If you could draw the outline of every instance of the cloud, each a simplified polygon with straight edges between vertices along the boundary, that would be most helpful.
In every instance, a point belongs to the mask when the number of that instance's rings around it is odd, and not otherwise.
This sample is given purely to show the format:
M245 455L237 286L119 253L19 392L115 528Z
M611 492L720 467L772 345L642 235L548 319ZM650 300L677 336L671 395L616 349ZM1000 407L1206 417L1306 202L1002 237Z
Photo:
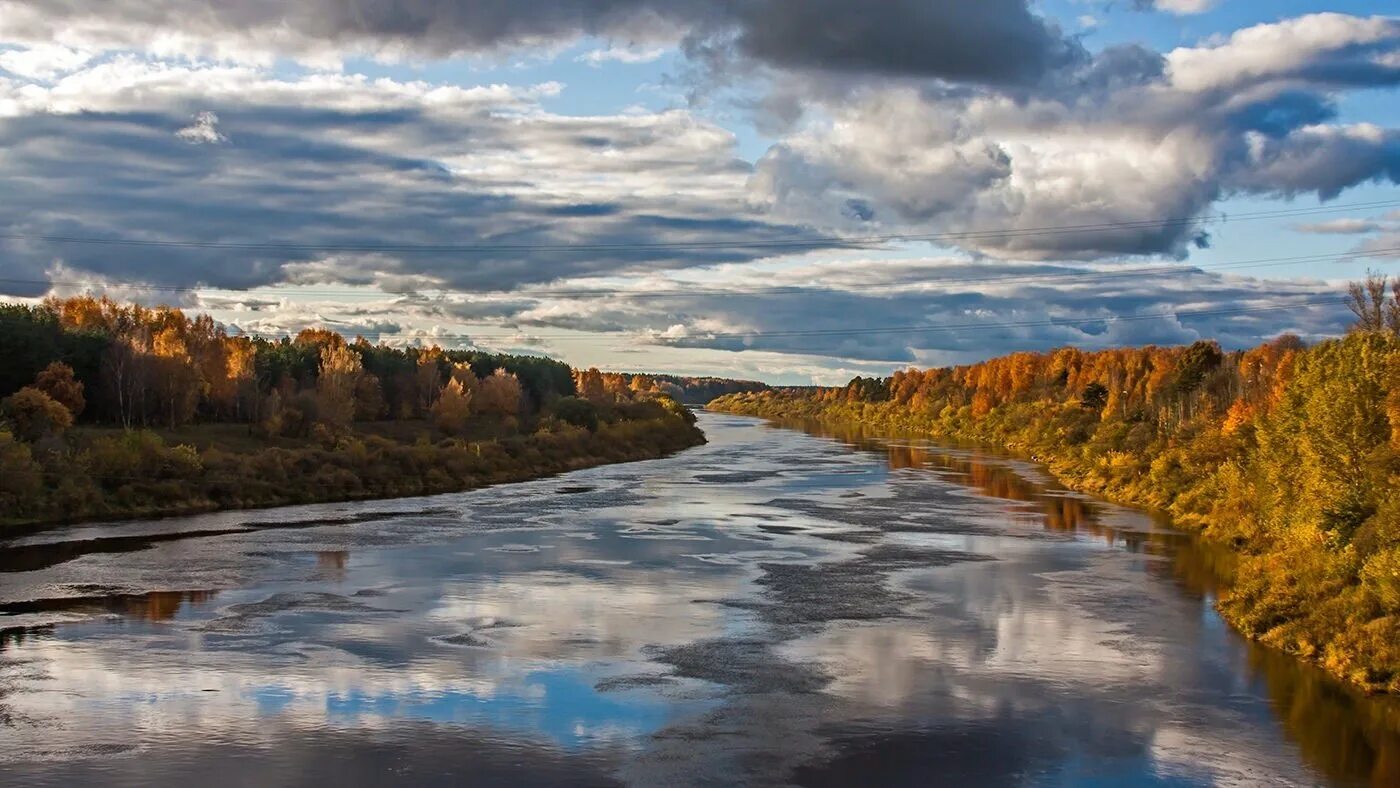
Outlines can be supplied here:
M1294 224L1291 229L1297 232L1312 234L1340 235L1363 234L1378 231L1382 225L1373 220L1354 218L1340 218L1321 222Z
M0 192L0 223L7 234L124 238L157 246L61 245L17 238L3 242L13 280L43 280L58 262L70 277L87 275L166 284L243 288L281 282L378 284L391 289L438 286L487 291L598 273L658 270L752 259L763 252L732 246L811 234L803 228L768 221L742 207L751 166L736 158L734 135L683 110L576 118L542 110L538 98L556 94L560 86L457 88L324 73L281 79L247 67L183 66L120 59L81 70L48 86L0 86L0 144L7 152L4 177L27 187ZM316 252L316 246L383 246L486 247L376 253ZM290 242L301 248L226 249L161 243L249 241L271 244ZM12 294L43 292L41 282L0 282Z
M1316 223L1294 225L1292 229L1298 232L1331 235L1350 235L1363 236L1343 259L1400 259L1400 210L1393 210L1380 216L1371 218L1347 217Z
M228 141L226 137L217 130L218 116L212 112L205 111L194 115L194 122L190 125L175 131L176 136L185 141L194 144L215 144Z
M744 61L777 68L830 72L931 77L1000 84L1030 82L1079 54L1078 46L1042 17L1032 13L1026 0L983 0L975 4L897 0L864 5L835 0L741 0L722 4L703 0L518 0L508 3L464 3L453 0L389 0L367 3L356 0L314 0L292 4L263 0L111 0L98 4L59 0L0 0L0 40L38 44L52 41L92 49L146 49L165 56L207 57L270 64L282 56L328 65L365 53L382 59L439 58L568 43L589 36L643 46L684 42L690 52L706 52L714 63Z
M0 0L0 142L2 178L0 228L9 294L42 295L51 282L142 283L257 290L217 305L249 327L276 331L319 321L400 341L498 334L558 351L576 336L595 343L611 334L660 358L701 360L709 372L750 362L791 374L968 360L1023 347L1183 341L1210 335L1239 346L1287 328L1314 335L1341 328L1343 318L1322 307L1190 318L1171 315L1226 302L1281 306L1321 285L1254 282L1192 272L1140 282L956 286L937 280L978 271L1010 276L1081 264L1087 274L1134 254L1183 258L1209 239L1211 206L1232 196L1332 198L1361 183L1400 182L1398 131L1338 113L1346 92L1400 85L1400 20L1325 13L1256 26L1162 54L1134 44L1091 52L1021 0L957 3L800 0L534 0L505 3L213 0ZM584 63L639 62L674 51L693 87L731 89L775 143L756 163L739 159L737 136L694 109L574 116L548 111L563 84L456 86L337 72L358 56L414 61L538 48L558 55L582 40ZM815 249L834 261L818 267L794 256L769 266L764 244L829 235L934 235L969 258L891 264ZM1383 223L1356 233L1359 253L1381 255L1395 228ZM132 239L148 246L57 244L38 239L52 235ZM316 290L352 289L368 302L319 301ZM582 282L629 292L584 298L566 292ZM637 298L634 288L674 289L680 281L718 284ZM784 282L801 290L786 296L742 292ZM1335 221L1305 231L1340 233Z
M1111 255L1154 254L1185 255L1193 244L1205 242L1209 228L1203 218L1214 201L1236 195L1287 197L1310 193L1326 200L1364 182L1400 182L1400 133L1370 123L1336 124L1335 94L1344 89L1399 84L1400 20L1324 14L1241 30L1225 41L1159 55L1136 46L1112 47L1030 94L982 89L940 89L924 85L860 87L838 96L808 88L802 120L759 161L750 196L776 219L868 232L873 229L953 235L951 242L982 254L1009 257L1092 259Z
M0 51L0 69L20 77L47 80L66 73L70 73L86 64L95 56L91 53L53 44L39 44L30 47Z
M790 70L920 77L991 84L1028 84L1040 81L1046 74L1082 58L1083 50L1050 22L1033 14L1024 0L984 0L974 3L931 3L924 0L899 0L862 4L839 0L773 0L735 4L740 25L733 44L739 53L762 64Z
M1151 5L1158 10L1177 15L1190 15L1203 13L1210 10L1217 4L1218 0L1151 0Z
M1336 13L1318 13L1240 29L1221 42L1213 45L1177 48L1166 55L1171 86L1185 91L1244 90L1255 87L1277 91L1278 83L1294 80L1313 86L1360 87L1390 85L1400 82L1400 65L1393 57L1400 45L1400 19L1382 16L1365 18Z
M1183 265L1174 270L1126 274L1114 266L1068 266L1026 262L987 264L955 259L889 260L846 260L765 271L727 270L721 290L650 286L587 298L549 297L504 319L548 337L551 329L596 333L633 332L662 347L830 356L870 363L960 363L1022 349L1047 349L1068 344L1094 348L1143 343L1176 344L1209 337L1231 347L1246 347L1285 330L1315 337L1341 330L1348 323L1344 308L1324 298L1334 290L1326 283L1266 281L1226 276Z
M636 64L653 62L661 58L668 50L664 47L637 48L631 47L607 46L609 47L592 49L578 56L575 60L597 67L609 62L615 62L627 64Z

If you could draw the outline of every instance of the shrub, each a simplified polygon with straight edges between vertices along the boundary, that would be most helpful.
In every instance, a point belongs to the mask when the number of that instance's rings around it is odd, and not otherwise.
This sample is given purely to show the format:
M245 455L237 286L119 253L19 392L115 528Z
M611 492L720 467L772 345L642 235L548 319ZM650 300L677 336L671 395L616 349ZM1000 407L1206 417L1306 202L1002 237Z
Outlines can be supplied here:
M34 386L67 408L75 420L85 409L84 385L75 379L73 368L61 362L52 362L38 374Z
M28 385L0 402L0 408L13 427L13 434L24 441L35 442L47 436L59 434L73 424L73 416L70 410L58 401L37 388Z

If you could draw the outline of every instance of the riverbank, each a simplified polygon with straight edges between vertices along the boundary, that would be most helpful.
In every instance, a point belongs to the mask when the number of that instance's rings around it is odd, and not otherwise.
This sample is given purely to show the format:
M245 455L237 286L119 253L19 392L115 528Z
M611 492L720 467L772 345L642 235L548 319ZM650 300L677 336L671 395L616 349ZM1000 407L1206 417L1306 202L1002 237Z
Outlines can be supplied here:
M1396 466L1386 423L1384 378L1395 341L1378 335L1357 335L1295 354L1289 375L1274 384L1270 409L1245 418L1201 400L1187 401L1169 430L1112 401L1100 401L1092 383L1083 395L1052 374L1007 397L978 399L987 388L937 379L929 395L900 387L912 377L921 387L919 371L886 380L855 380L847 389L779 391L723 397L709 405L715 411L777 419L807 419L993 446L1043 463L1066 487L1121 503L1166 512L1175 524L1225 548L1230 556L1217 606L1223 618L1244 636L1309 661L1367 692L1400 694L1400 571L1383 571L1396 552L1391 531L1397 509L1385 481ZM974 367L953 372L972 378L982 373Z
M221 510L406 497L463 491L502 483L517 482L600 465L660 458L706 442L692 415L682 409L657 407L651 417L602 422L593 429L558 423L545 430L480 440L453 438L431 441L427 432L415 437L352 432L298 444L236 446L172 444L153 431L117 431L88 439L81 447L30 447L12 440L0 445L0 533L13 533L59 523L168 516Z

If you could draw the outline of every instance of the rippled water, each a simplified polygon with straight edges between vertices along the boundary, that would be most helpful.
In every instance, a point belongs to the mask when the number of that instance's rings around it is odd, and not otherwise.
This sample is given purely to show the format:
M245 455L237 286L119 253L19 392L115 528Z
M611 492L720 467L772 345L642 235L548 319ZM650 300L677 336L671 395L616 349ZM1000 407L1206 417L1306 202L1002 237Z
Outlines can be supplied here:
M1400 715L1391 703L1357 697L1306 666L1251 646L1226 629L1210 607L1213 557L1143 515L1060 490L1035 466L977 452L908 441L776 429L750 419L704 414L710 444L666 460L595 469L542 481L432 498L305 507L65 529L14 540L0 550L0 784L61 785L607 784L994 785L1400 784Z

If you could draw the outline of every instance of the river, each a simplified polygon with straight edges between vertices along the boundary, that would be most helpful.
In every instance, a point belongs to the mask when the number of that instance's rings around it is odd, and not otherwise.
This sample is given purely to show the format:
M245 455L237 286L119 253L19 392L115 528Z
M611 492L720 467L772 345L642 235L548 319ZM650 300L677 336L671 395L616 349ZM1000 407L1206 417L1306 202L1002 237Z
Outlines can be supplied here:
M1400 785L1400 714L1392 702L1360 697L1293 659L1257 648L1230 631L1212 610L1214 555L1149 516L1064 491L1037 466L972 449L822 430L783 429L743 417L700 414L709 444L663 460L595 468L545 480L428 498L322 505L58 529L0 544L0 784L51 786L492 784L531 785Z

